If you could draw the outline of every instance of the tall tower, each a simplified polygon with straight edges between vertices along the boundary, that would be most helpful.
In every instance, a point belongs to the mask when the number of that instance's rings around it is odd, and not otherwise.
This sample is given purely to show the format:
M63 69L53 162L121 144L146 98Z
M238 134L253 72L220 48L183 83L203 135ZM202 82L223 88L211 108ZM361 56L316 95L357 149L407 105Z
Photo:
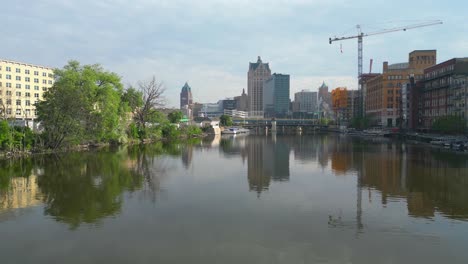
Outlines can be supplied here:
M182 88L180 95L180 106L181 110L184 106L190 106L193 104L193 100L191 91L191 87L189 86L187 82L186 82L184 86Z
M268 63L263 63L259 55L256 63L249 63L248 80L248 84L249 110L251 116L259 116L263 117L263 89L264 81L271 77L271 71Z

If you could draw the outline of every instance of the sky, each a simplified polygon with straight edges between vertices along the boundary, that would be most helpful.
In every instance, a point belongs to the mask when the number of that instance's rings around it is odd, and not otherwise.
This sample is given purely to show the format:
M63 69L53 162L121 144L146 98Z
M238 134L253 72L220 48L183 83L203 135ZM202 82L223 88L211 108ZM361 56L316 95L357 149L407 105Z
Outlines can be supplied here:
M0 58L5 59L60 68L70 60L77 60L83 64L100 64L107 70L117 73L127 87L154 77L165 84L168 107L177 107L179 102L179 92L186 81L190 84L195 102L216 102L220 99L240 95L243 88L247 88L247 74L249 62L256 62L258 56L270 64L271 72L291 74L290 96L303 89L316 90L323 81L332 89L343 85L351 89L357 89L357 39L352 39L330 45L327 38L337 36L356 35L356 24L362 25L363 33L430 20L442 20L444 24L364 38L364 72L369 72L369 59L373 59L373 72L381 72L383 60L391 63L406 62L410 51L418 49L437 49L437 61L441 62L454 57L468 57L468 1L455 0L439 1L375 0L371 1L349 0L192 0L0 0L3 25L1 31Z

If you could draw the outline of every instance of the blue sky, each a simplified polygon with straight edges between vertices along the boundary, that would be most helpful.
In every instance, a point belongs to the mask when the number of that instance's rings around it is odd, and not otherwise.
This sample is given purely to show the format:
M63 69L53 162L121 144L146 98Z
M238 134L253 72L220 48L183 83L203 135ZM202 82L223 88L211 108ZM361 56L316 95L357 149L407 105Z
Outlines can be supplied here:
M417 49L437 49L439 62L455 57L468 57L468 1L424 1L376 0L372 1L324 0L314 1L298 0L258 1L236 0L202 0L198 1L166 0L17 0L2 3L3 37L0 43L0 58L58 67L65 65L68 60L75 59L85 64L100 63L103 67L120 75L125 84L134 84L139 80L149 79L153 75L165 83L167 90L166 95L169 106L178 106L180 88L187 81L191 85L195 101L202 102L215 102L219 99L236 96L247 86L248 63L256 61L257 56L261 56L264 62L269 62L272 72L291 74L291 96L302 89L316 90L323 80L332 88L339 86L356 88L357 62L357 40L342 41L342 54L339 43L328 45L328 37L356 33L355 24L362 24L364 32L427 20L441 19L445 24L424 28L364 38L364 72L368 72L369 59L374 58L373 71L381 71L383 60L390 63L405 62L410 51Z

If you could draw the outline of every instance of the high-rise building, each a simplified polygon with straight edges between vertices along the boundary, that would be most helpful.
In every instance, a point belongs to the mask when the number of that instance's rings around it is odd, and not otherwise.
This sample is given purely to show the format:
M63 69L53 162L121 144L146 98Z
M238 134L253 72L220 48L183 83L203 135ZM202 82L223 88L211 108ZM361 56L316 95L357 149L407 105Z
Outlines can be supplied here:
M285 74L279 74L275 73L269 78L264 82L263 91L263 108L265 117L284 117L288 114L289 110L290 98L289 94L290 90L290 76Z
M248 80L248 87L249 106L250 116L255 117L263 117L263 91L264 81L271 77L271 71L268 63L263 63L259 55L256 63L249 63Z
M33 120L38 116L34 104L43 99L43 95L54 83L53 69L48 67L0 59L0 116L8 119L15 120L18 125L32 124Z
M358 90L349 90L345 87L338 87L332 91L332 105L336 120L340 122L340 124L345 124L351 120L351 119L359 114L359 107L360 109L359 100L360 96Z
M435 65L436 59L436 50L416 50L409 54L408 62L389 65L387 61L383 63L383 72L377 76L366 81L366 100L365 104L367 116L374 120L377 125L386 126L397 126L402 119L402 113L400 103L401 99L400 95L403 84L409 82L409 77L414 76L415 81L422 80L425 68Z
M193 99L191 89L191 88L186 81L186 83L182 88L180 95L180 108L183 109L185 105L186 106L191 106L193 103Z

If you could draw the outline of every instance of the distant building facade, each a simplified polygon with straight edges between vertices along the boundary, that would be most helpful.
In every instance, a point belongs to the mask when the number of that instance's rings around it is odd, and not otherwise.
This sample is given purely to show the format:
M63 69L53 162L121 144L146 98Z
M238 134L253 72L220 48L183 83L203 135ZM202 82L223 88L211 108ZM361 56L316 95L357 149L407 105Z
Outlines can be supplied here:
M435 65L424 70L424 87L422 92L423 108L423 128L431 128L435 120L441 117L453 115L462 117L466 119L468 116L468 110L467 106L468 100L468 85L467 81L468 73L468 58L455 58Z
M307 113L312 114L318 111L318 94L319 93L306 90L301 91L294 94L293 111L294 112Z
M290 76L286 74L282 74L274 73L271 77L265 80L263 90L263 109L265 117L285 117L288 115L290 102Z
M271 71L268 63L263 63L259 55L257 63L249 63L248 80L248 88L247 86L248 91L249 105L250 116L254 116L263 117L263 89L264 81L271 77Z
M249 103L248 96L245 92L245 89L243 89L242 92L243 93L239 96L234 97L234 100L236 100L236 110L241 111L247 112L249 107Z
M331 94L327 85L326 85L324 81L321 86L318 89L318 99L321 100L329 105L331 105L332 104L331 99Z
M414 76L415 80L422 80L425 68L435 65L436 59L436 50L417 50L410 53L408 62L389 65L387 61L383 63L383 72L375 77L367 80L365 83L366 89L365 101L366 115L372 118L377 125L386 126L390 127L399 125L402 120L402 113L400 104L401 100L401 89L404 84L409 82L409 77Z
M353 118L359 115L360 107L360 92L357 90L349 90L345 87L338 87L331 92L332 96L332 105L333 111L335 115L335 119L341 123L339 124L348 124L351 120Z
M193 99L191 89L191 88L186 81L186 83L182 88L180 95L180 109L183 109L185 105L186 106L191 106L193 103Z
M16 125L28 125L34 126L33 122L37 117L37 112L34 104L41 101L45 92L53 85L54 81L53 69L48 67L0 59L0 116L5 119L14 120Z

